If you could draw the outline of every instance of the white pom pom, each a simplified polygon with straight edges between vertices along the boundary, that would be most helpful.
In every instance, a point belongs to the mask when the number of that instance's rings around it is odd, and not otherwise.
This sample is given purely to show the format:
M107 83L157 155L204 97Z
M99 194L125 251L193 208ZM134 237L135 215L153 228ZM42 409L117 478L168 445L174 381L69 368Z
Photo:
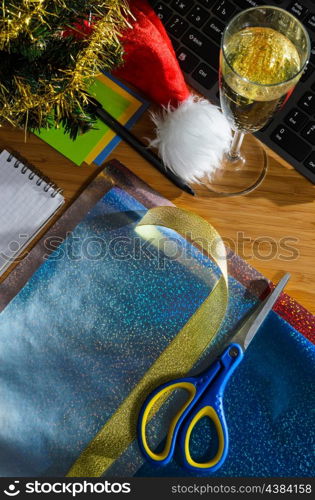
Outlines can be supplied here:
M232 136L228 122L218 108L206 100L195 96L190 96L176 108L164 108L161 114L152 114L152 118L156 128L156 138L150 142L150 146L156 147L165 165L187 182L199 182L206 174L209 178L220 165L223 155L229 148Z

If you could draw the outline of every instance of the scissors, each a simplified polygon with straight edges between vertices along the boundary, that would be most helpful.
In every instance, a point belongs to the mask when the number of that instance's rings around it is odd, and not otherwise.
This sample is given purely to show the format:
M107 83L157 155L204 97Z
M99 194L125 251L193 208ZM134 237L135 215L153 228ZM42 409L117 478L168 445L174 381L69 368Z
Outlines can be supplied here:
M166 465L173 459L176 443L178 443L184 468L195 471L199 470L214 472L222 466L228 454L228 431L223 408L223 395L227 382L244 357L244 353L278 298L291 276L287 272L275 288L267 297L243 323L224 349L222 353L211 365L207 370L197 377L189 377L173 380L159 386L148 396L141 409L138 421L138 437L140 449L149 462L161 465ZM188 400L172 420L168 432L165 446L163 451L158 453L151 450L147 441L146 430L150 412L153 407L160 397L177 389L185 389L189 395ZM204 416L212 420L217 434L218 446L215 456L206 462L195 462L190 453L190 440L193 429Z

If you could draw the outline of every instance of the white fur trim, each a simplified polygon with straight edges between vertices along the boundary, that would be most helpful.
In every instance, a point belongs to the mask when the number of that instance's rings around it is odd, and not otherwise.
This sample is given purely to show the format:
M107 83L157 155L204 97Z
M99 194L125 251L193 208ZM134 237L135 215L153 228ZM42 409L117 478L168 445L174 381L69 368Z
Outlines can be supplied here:
M210 177L219 166L224 152L228 150L232 137L230 127L227 120L218 108L205 99L190 95L177 109L170 106L163 109L162 113L151 115L156 128L156 138L150 142L150 146L157 148L160 156L165 165L187 182L199 182L200 178L206 175Z

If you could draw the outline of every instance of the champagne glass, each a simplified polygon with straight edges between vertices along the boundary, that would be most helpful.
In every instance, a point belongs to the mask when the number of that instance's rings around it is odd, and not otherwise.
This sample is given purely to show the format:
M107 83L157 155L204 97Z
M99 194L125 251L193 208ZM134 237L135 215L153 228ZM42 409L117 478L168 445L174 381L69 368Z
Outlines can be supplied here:
M230 151L226 153L221 166L212 177L203 181L207 188L223 196L231 196L249 193L259 185L266 175L268 159L263 146L250 133L258 131L268 123L276 111L282 108L293 91L307 64L310 54L310 40L307 32L299 20L283 9L269 6L262 6L248 9L241 12L230 21L224 32L221 45L219 78L220 98L222 110L234 131Z

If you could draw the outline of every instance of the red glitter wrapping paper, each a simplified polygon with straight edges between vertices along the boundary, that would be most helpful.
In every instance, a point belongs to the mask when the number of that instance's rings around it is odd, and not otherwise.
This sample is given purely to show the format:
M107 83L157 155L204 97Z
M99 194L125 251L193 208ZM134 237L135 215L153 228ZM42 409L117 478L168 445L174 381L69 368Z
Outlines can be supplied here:
M309 340L315 345L315 316L311 313L294 299L285 293L282 293L273 310L276 312ZM250 289L253 280L263 280L261 288L252 289L250 291L261 298L264 298L268 291L275 286L271 283L266 288L266 278L254 268L241 258L231 251L230 250L228 263L229 267L229 274L238 280L243 285Z

